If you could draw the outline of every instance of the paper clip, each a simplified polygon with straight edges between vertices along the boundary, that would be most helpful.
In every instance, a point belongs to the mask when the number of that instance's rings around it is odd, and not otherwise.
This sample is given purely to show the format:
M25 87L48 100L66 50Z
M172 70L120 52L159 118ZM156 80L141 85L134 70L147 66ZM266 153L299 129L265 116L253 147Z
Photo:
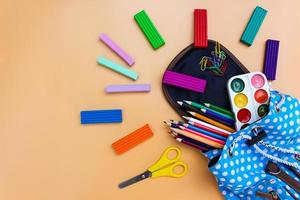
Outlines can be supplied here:
M203 71L205 71L209 58L205 56L203 57L202 58L199 64L200 65L200 69Z

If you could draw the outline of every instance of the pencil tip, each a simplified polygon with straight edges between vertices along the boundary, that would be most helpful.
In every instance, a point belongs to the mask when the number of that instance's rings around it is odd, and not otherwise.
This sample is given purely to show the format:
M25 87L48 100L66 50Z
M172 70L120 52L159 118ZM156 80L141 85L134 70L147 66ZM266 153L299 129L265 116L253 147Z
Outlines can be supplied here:
M191 104L191 101L189 101L185 100L184 102L188 104Z
M181 105L184 103L181 101L177 101L178 104Z

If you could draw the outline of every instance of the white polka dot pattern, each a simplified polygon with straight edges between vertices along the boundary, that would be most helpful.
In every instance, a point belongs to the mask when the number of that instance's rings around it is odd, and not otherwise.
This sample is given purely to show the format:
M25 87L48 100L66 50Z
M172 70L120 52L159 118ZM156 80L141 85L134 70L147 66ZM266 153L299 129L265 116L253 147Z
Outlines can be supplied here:
M269 159L263 156L252 146L246 145L245 139L237 141L231 155L227 152L232 148L230 146L239 136L244 135L254 136L251 130L256 126L260 126L267 133L262 142L281 148L285 148L295 150L300 150L300 104L298 100L285 94L285 99L278 112L275 108L280 101L282 97L278 92L271 91L270 111L266 117L231 135L227 140L223 149L211 151L205 153L209 160L217 156L220 156L218 162L211 167L210 170L217 178L220 191L224 195L226 199L257 199L256 192L259 191L267 193L272 191L276 192L280 199L291 199L290 195L287 191L286 184L275 177L265 172L265 167ZM277 149L274 149L261 144L262 143L257 143L263 152L267 153L290 162L297 162L292 154L283 153ZM282 168L284 168L287 172L288 170L284 165L278 164ZM290 189L290 193L297 195L293 189ZM293 173L288 173L289 175L294 177L298 180Z

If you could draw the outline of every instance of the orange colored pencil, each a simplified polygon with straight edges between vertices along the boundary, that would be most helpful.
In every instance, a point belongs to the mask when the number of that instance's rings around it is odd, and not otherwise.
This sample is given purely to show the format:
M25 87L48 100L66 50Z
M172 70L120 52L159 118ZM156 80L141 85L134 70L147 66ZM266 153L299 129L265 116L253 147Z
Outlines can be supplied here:
M178 134L183 135L190 138L206 144L216 148L223 148L224 145L218 143L213 141L192 133L182 130L174 128L170 128L172 131Z
M198 113L188 111L188 113L189 113L193 116L201 120L216 126L225 130L226 130L230 132L235 132L235 129L232 128L221 123L207 117Z

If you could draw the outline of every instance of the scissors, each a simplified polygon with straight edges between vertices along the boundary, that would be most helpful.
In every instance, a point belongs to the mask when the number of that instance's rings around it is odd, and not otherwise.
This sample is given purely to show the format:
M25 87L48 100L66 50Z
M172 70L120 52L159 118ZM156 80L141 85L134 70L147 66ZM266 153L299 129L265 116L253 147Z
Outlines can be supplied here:
M186 163L179 160L181 156L181 151L179 148L175 147L168 147L163 153L158 161L151 166L143 173L125 181L119 184L119 189L126 187L130 185L138 182L147 178L152 178L165 176L166 177L173 177L178 178L183 176L187 173L188 169L188 167ZM182 167L182 171L178 173L174 172L174 168L179 166ZM170 158L169 156L170 152L175 152L176 154L175 158Z

